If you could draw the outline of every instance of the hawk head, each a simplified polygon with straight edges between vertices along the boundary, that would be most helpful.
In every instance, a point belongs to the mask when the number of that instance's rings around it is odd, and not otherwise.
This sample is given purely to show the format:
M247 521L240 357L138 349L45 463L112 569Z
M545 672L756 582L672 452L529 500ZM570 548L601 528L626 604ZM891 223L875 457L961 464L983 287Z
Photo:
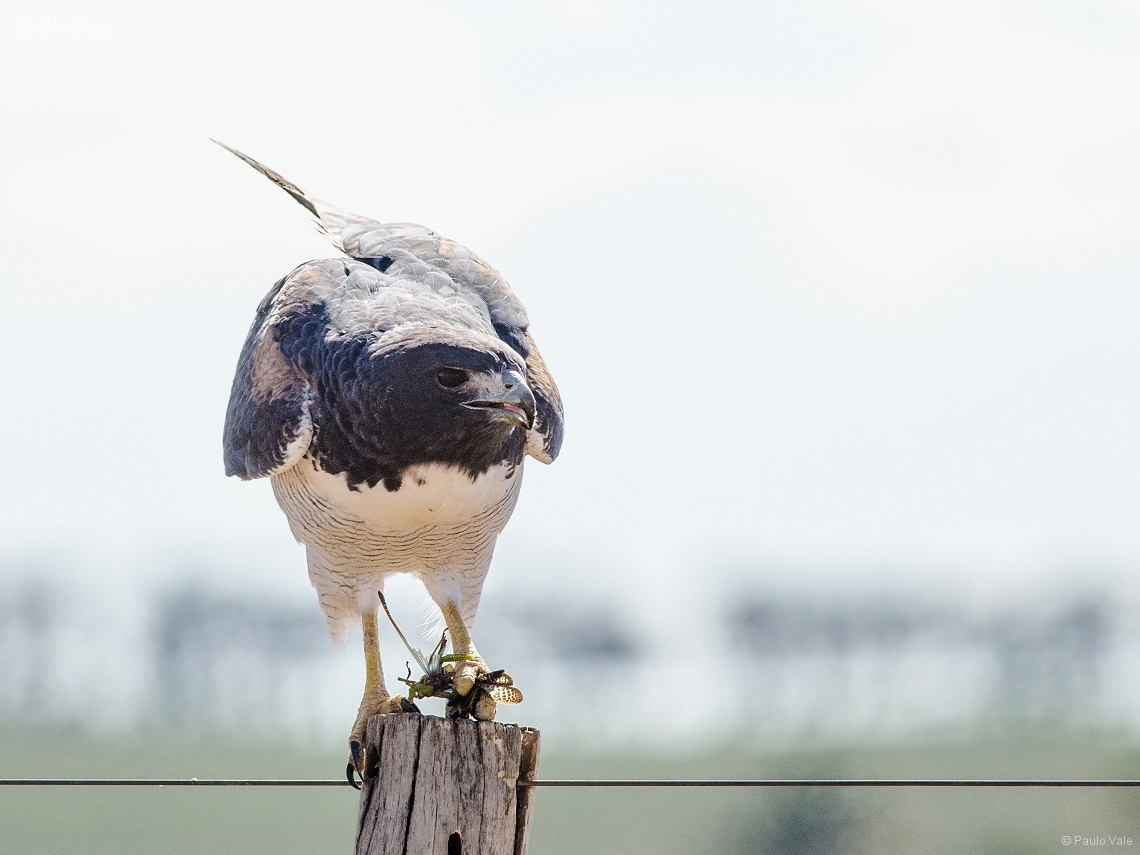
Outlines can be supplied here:
M500 343L472 335L470 342L432 340L424 336L397 347L374 347L361 337L323 342L328 352L312 366L312 414L315 431L311 451L318 465L327 472L346 472L349 486L382 482L389 491L399 490L407 467L434 463L456 467L474 478L501 463L519 464L525 453L528 433L536 419L536 399L525 378L526 367L521 357Z

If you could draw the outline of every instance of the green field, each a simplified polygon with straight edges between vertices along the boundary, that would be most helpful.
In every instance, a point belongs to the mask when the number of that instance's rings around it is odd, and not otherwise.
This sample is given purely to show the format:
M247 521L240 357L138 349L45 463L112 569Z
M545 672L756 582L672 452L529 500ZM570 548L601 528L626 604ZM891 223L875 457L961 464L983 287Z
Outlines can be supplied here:
M1140 792L1129 790L848 790L793 789L780 791L704 790L540 790L530 852L538 855L569 853L777 853L783 855L822 853L1033 853L1105 850L1140 851ZM348 853L352 847L357 793L348 789L303 789L4 788L0 793L0 853L100 853L160 855L167 853ZM596 752L547 749L542 759L541 777L1101 777L1140 778L1140 746L1109 734L1026 730L1013 736L895 746L771 753L710 748L684 757L615 750ZM0 729L0 777L338 777L345 763L338 752L307 752L290 745L242 744L227 736L167 739L153 733L99 738L76 731ZM1063 835L1107 838L1101 847L1062 845ZM1132 837L1133 845L1111 846L1110 835Z

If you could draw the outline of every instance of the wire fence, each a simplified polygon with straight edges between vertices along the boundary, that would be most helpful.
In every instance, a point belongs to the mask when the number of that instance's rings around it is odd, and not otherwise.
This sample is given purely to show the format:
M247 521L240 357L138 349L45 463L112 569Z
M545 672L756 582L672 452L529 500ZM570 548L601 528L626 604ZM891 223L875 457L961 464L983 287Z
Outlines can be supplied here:
M646 787L766 788L799 787L864 788L883 787L916 788L920 787L995 788L1140 788L1140 780L1081 779L768 779L746 780L518 780L519 787L584 788L614 787L623 788ZM97 787L106 786L153 787L351 787L347 780L317 779L88 779L15 778L0 780L0 786L64 786Z

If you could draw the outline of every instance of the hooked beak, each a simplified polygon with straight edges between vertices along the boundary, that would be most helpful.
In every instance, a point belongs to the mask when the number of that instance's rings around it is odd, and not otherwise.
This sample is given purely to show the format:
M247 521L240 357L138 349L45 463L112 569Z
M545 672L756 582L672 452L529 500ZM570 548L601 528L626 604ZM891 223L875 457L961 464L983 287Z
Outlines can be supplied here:
M512 422L529 430L533 427L536 413L536 403L534 395L520 374L513 370L505 370L501 376L501 388L491 395L485 394L478 399L462 403L466 408L487 410L494 415Z

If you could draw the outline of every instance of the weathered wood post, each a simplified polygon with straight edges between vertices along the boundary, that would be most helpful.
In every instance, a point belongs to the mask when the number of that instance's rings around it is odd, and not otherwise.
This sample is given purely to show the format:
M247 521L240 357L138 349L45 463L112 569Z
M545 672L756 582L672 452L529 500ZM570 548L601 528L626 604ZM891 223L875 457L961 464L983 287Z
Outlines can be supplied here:
M364 760L365 771L357 823L355 855L525 855L533 808L534 788L516 786L519 779L533 779L538 769L539 731L495 722L459 721L402 713L375 716L368 722Z

